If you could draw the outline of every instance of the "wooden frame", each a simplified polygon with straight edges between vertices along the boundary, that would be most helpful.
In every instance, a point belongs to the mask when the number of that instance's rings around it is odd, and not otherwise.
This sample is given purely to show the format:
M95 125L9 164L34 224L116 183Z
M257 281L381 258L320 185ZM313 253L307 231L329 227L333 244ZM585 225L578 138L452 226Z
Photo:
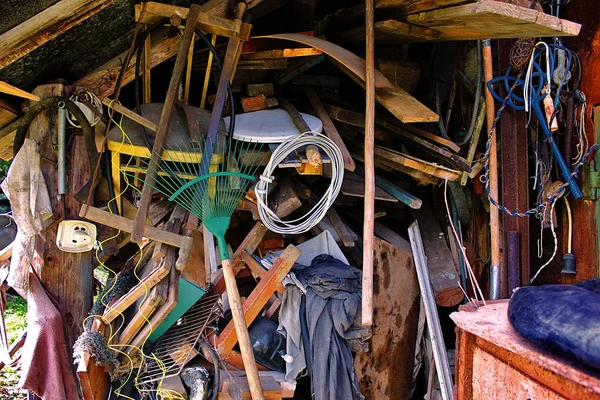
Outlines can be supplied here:
M243 304L243 310L247 326L249 326L257 316L277 289L299 256L300 252L295 246L289 245L273 264L269 271L264 274L261 280ZM221 356L226 358L231 352L237 341L237 336L233 322L231 320L226 327L221 333L217 339L216 344L217 350Z
M19 25L0 35L0 69L5 67L25 56L37 48L60 35L86 19L94 15L108 6L115 2L115 0L62 0L42 11Z

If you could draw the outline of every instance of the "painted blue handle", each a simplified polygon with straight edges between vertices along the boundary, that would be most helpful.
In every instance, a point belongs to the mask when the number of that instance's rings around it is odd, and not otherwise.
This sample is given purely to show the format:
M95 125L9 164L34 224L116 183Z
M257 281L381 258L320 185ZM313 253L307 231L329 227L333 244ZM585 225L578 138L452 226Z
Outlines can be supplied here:
M553 138L547 124L545 114L542 110L538 101L532 105L542 128L543 133L550 144L555 157L564 179L569 185L570 191L575 199L580 199L583 195L574 178L571 174L571 171L565 162L556 143Z

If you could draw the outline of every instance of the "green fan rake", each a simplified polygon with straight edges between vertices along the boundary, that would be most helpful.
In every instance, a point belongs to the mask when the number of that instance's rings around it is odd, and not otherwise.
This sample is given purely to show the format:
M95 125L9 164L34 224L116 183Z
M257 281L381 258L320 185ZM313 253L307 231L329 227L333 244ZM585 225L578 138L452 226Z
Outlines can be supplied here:
M229 226L231 215L251 184L256 178L255 174L269 152L263 151L262 144L256 142L232 140L228 142L224 137L217 137L213 151L205 152L206 143L190 142L164 148L161 160L155 170L153 164L148 161L144 167L153 169L158 177L151 187L195 215L216 238L223 270L228 296L244 364L249 381L260 382L256 366L234 273L231 267L228 248L225 239L225 234ZM212 154L210 161L202 160L202 153Z

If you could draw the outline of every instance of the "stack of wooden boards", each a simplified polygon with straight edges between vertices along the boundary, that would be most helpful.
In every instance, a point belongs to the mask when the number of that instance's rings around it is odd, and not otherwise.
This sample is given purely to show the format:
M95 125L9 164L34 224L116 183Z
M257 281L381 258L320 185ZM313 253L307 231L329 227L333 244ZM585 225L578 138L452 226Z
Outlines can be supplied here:
M376 17L378 21L375 25L375 39L377 44L396 45L416 42L514 38L527 37L575 36L580 32L580 25L545 14L539 3L525 0L450 0L439 1L421 0L417 1L407 0L375 0ZM365 36L364 25L341 32L340 39L346 42L364 42ZM356 16L357 11L364 10L364 5L360 4L353 9L347 10L347 15Z

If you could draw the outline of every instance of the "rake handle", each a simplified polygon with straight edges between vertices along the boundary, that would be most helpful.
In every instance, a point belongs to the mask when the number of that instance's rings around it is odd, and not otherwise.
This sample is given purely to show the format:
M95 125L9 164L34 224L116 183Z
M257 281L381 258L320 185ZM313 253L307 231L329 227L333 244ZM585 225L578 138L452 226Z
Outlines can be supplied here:
M264 396L253 352L240 297L234 273L229 259L222 260L223 274L225 281L227 293L238 340L251 394L253 400L264 400Z

